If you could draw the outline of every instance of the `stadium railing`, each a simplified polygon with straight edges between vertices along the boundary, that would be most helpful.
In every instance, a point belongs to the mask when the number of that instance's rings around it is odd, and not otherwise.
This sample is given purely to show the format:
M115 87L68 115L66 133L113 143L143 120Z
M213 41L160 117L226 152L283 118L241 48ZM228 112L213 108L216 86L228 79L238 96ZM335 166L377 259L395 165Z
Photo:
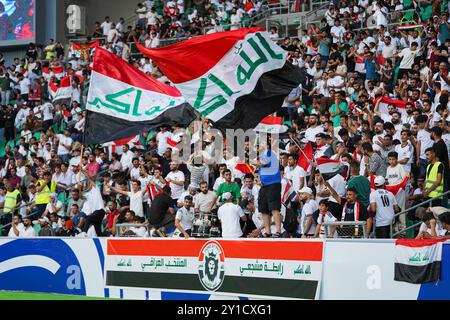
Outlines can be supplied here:
M424 201L419 203L418 204L408 208L394 215L393 221L392 221L390 230L391 238L393 238L406 234L406 232L410 230L412 231L418 227L422 222L423 221L416 222L412 221L408 222L407 219L406 214L411 211L421 207L423 207L429 203L437 199L446 199L450 193L450 189L441 195ZM410 225L404 226L406 227L400 230L396 231L395 230L395 226L397 218L400 218L401 216L405 216L405 221ZM448 208L448 201L445 207Z
M367 224L366 221L337 221L333 222L328 222L323 224L325 231L325 238L333 238L336 232L338 238L368 238L368 235L366 229ZM331 231L332 227L335 228L334 232Z

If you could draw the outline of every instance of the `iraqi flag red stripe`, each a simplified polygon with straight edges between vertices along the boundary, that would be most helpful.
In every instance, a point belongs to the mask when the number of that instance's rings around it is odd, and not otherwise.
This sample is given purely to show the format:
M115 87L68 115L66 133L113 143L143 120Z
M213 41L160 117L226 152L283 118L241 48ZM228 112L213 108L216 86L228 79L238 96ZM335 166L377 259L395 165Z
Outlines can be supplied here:
M396 244L397 246L416 247L421 247L432 246L439 242L443 242L447 240L445 239L411 239L401 238L403 239L398 239L396 240Z
M282 125L282 117L270 116L268 116L264 118L260 121L260 124L269 125Z
M221 240L215 239L223 248L225 254L225 258L262 259L294 260L307 261L322 261L323 255L323 242L319 241L249 241ZM107 255L114 255L145 256L169 256L198 257L201 249L208 240L190 239L186 241L159 239L133 239L131 240L108 240L107 247Z
M243 28L233 31L218 32L190 39L164 47L153 49L149 49L142 46L138 43L135 44L141 52L151 58L165 75L170 75L170 80L175 83L183 83L200 77L214 67L222 58L226 53L232 49L237 42L245 38L247 34L265 30L262 28L254 27L252 28Z
M169 86L151 77L129 64L119 57L100 47L95 50L93 61L93 71L141 89L160 93L176 97L182 96L181 95L180 91L174 87Z

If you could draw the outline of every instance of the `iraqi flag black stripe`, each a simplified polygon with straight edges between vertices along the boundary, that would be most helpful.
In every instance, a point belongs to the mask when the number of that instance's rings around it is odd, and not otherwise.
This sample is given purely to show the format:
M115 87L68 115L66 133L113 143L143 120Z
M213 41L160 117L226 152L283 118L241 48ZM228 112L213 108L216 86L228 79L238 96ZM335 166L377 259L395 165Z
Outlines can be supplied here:
M300 299L315 299L318 283L318 281L262 278L252 277L225 276L223 283L217 292L280 297ZM117 271L107 271L106 276L106 286L130 287L178 290L206 291L203 287L197 274L150 273Z
M145 130L163 125L179 125L185 127L196 118L194 110L186 101L179 91L175 88L167 85L145 74L118 57L104 49L98 47L95 51L88 96L86 102L88 114L85 126L85 143L91 144L111 141L133 136Z
M213 124L222 131L227 128L238 129L247 129L256 127L263 118L272 113L279 111L286 96L291 92L293 88L306 81L307 77L305 71L293 65L287 61L284 66L280 69L268 72L262 75L258 81L254 90L249 94L239 97L236 101L234 110Z
M165 125L170 127L175 126L187 127L196 117L195 110L186 103L185 103L175 108L169 109L156 118L148 121L135 122L133 121L128 121L115 117L95 112L89 111L87 113L85 128L85 138L84 143L89 144L103 143L124 138L125 137L131 137L146 131L152 130L158 127Z
M395 263L395 273L394 280L399 281L407 282L415 284L418 284L430 282L435 282L439 280L441 271L441 261L435 261L435 262L421 266L414 266L406 264Z
M244 28L234 31L221 32L198 37L176 44L161 48L149 49L137 44L138 49L149 57L173 83L191 105L204 116L211 120L215 126L221 129L248 129L255 128L264 117L281 109L284 99L292 90L301 84L305 86L309 78L305 71L287 62L287 52L271 40L267 32L260 28Z

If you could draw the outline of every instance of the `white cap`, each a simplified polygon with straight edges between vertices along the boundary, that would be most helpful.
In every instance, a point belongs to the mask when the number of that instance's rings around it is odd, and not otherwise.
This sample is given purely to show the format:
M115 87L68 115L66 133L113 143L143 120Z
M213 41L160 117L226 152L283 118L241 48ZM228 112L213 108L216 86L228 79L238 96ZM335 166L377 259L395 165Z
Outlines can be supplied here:
M55 198L57 197L57 194L56 193L52 193L51 192L50 197Z
M50 222L48 218L45 216L38 219L39 222L45 222L49 223Z
M385 178L381 176L377 176L374 181L375 186L383 186L385 183Z
M230 192L226 192L222 195L222 199L226 201L227 200L231 199L232 198L232 194Z
M308 187L304 187L298 191L301 193L307 193L311 195L313 194L313 192L311 188Z

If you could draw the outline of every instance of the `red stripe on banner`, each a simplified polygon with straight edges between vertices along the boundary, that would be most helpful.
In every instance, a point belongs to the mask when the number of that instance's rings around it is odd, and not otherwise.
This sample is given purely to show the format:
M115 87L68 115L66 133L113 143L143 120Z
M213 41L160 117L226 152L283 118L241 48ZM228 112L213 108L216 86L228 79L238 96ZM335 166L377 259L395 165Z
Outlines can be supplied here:
M282 117L270 116L268 116L264 118L260 121L260 124L271 125L282 125Z
M396 245L402 246L413 247L420 247L431 246L437 244L437 243L446 241L446 239L397 239L396 241Z
M334 163L336 164L340 163L339 160L335 160L327 158L322 157L317 159L316 160L316 161L318 165L330 163Z
M379 103L394 104L397 108L406 109L406 107L407 101L392 99L384 96L379 98L374 101L375 105L381 98L381 102Z
M232 31L219 32L193 38L167 46L153 49L149 49L144 47L138 43L135 44L141 52L150 57L166 76L174 83L183 83L197 78L208 72L212 68L224 57L227 52L231 50L238 41L244 39L247 34L266 30L262 28L254 27L252 28L243 28Z
M142 256L175 256L194 257L198 257L201 249L207 240L190 240L186 241L168 240L133 239L128 241L114 240L108 240L107 245L107 255L119 255Z
M215 239L222 247L226 258L255 259L290 260L309 261L322 261L323 257L323 242L319 241L278 241L274 240L262 241L244 241L222 240ZM173 256L198 257L201 249L207 240L151 240L147 239L125 240L112 240L108 239L107 246L107 255L114 255L145 256Z
M169 86L147 75L123 60L119 57L100 47L95 50L93 61L93 70L106 76L145 90L156 92L176 97L180 97L181 93L174 87Z

